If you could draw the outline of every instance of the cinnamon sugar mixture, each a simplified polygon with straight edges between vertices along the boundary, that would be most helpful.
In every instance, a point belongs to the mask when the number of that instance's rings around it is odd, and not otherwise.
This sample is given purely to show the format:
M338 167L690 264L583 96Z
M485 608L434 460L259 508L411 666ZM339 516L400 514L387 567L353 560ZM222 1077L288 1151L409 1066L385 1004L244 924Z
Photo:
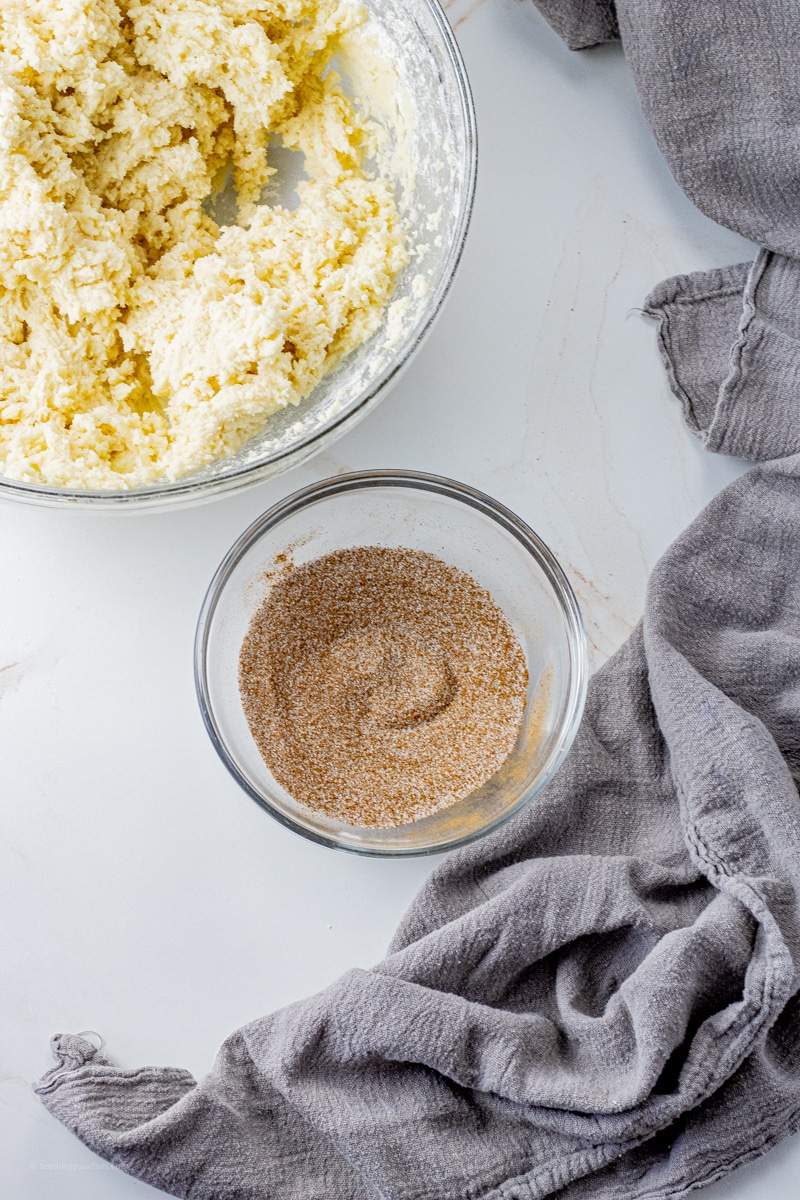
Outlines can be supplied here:
M369 546L340 550L286 572L275 584L253 618L240 652L239 679L243 707L255 741L271 773L298 802L350 825L388 827L409 823L463 799L496 773L516 743L525 705L527 673L523 650L502 610L470 576L426 552Z

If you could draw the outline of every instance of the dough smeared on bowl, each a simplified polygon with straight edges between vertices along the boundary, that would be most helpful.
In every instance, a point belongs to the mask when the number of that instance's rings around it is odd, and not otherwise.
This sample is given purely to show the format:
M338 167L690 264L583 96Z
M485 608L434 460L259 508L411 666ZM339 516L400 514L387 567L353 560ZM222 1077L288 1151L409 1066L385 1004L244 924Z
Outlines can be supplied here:
M5 0L0 8L0 472L16 480L69 487L123 489L181 475L237 450L279 407L300 402L341 358L369 338L380 324L397 275L408 259L390 182L367 169L384 131L360 112L329 67L340 40L366 20L361 8L329 0ZM307 177L297 185L297 208L258 203L270 184L269 138L304 154ZM238 224L220 228L203 207L231 163L239 206Z

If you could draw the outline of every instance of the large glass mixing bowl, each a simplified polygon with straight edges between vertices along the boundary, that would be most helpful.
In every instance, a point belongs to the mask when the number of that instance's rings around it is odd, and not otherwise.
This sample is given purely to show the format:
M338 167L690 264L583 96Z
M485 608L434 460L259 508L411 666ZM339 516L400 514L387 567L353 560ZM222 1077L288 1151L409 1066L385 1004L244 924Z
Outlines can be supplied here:
M443 305L461 255L473 202L477 157L474 109L464 66L449 24L437 0L364 0L378 45L397 73L397 88L384 88L372 108L396 143L398 170L396 197L411 247L424 247L399 277L391 301L401 300L402 321L383 324L377 332L324 379L304 402L271 415L262 433L248 442L239 452L174 481L162 480L134 490L83 490L31 484L0 477L0 497L45 505L91 506L97 508L155 508L196 502L219 492L243 488L291 468L329 445L371 410L397 380L429 332ZM358 95L360 82L354 76L349 84ZM348 83L347 63L337 64Z

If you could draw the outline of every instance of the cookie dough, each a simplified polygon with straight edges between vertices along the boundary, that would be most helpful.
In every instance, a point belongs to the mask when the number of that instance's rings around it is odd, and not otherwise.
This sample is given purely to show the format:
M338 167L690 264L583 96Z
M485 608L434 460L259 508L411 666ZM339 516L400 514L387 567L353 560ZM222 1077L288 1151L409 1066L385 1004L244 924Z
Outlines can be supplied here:
M373 161L382 131L348 96L330 65L340 41L365 22L363 9L332 0L5 0L0 8L0 472L13 479L59 486L124 489L193 471L239 448L279 407L299 403L340 359L370 336L381 322L397 274L408 258L390 183L365 164ZM295 209L270 203L270 139L305 156ZM208 199L232 168L238 201L238 223L220 228L208 213Z

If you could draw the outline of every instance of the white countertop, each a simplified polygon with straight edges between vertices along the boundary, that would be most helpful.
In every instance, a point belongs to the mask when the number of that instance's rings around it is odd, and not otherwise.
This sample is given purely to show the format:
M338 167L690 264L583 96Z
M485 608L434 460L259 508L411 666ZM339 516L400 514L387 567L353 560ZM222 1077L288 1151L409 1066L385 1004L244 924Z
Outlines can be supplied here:
M253 1018L325 986L345 969L379 960L401 915L436 862L361 860L307 843L268 818L230 779L206 736L193 692L192 647L195 621L208 581L233 540L269 504L308 482L348 469L395 465L448 475L486 490L516 510L553 548L570 575L583 610L596 667L621 643L641 614L646 578L660 553L743 464L707 455L683 426L657 354L654 325L632 310L667 275L747 259L753 248L700 215L675 185L648 132L619 46L577 55L567 51L526 0L452 0L449 9L473 85L479 128L479 181L473 222L460 272L438 326L398 386L359 427L305 466L242 494L179 512L107 516L0 505L0 761L2 765L2 1018L1 1195L12 1200L112 1200L161 1195L97 1159L42 1109L29 1084L51 1065L47 1039L56 1031L99 1030L120 1066L176 1065L204 1075L225 1035ZM705 1193L709 1200L797 1200L800 1136Z

